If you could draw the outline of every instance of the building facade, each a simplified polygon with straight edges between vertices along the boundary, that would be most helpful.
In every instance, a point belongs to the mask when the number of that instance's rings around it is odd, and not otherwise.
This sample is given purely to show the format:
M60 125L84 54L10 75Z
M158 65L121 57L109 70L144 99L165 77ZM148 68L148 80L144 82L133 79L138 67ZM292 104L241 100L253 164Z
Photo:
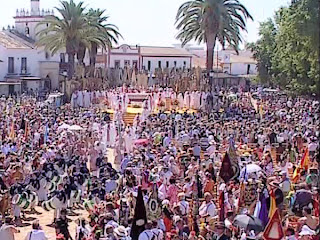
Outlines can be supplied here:
M100 49L98 53L97 59L97 63L99 67L116 68L123 68L126 66L134 67L133 66L139 70L147 70L153 72L158 68L191 68L193 55L185 50L172 47L162 47L140 46L131 46L125 44L121 45L121 46L109 49L106 51Z
M27 90L41 91L42 90L56 90L60 89L60 84L59 79L62 78L62 72L66 70L66 62L67 56L63 49L53 56L42 48L36 47L36 41L39 39L37 33L44 28L48 26L44 25L38 25L49 15L53 15L53 11L45 10L40 10L40 0L30 0L31 6L30 10L26 10L24 9L16 11L15 21L15 25L0 32L0 55L2 62L0 62L0 81L12 83L16 82L21 84L22 91ZM87 55L84 62L89 62ZM8 93L12 95L12 90Z

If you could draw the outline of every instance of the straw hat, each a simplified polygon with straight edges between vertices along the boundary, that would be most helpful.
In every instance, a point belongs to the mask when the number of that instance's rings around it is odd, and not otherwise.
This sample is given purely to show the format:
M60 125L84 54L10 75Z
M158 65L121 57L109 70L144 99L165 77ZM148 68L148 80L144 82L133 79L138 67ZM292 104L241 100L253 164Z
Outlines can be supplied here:
M124 226L120 226L114 229L114 234L119 238L126 237L128 234L126 228Z

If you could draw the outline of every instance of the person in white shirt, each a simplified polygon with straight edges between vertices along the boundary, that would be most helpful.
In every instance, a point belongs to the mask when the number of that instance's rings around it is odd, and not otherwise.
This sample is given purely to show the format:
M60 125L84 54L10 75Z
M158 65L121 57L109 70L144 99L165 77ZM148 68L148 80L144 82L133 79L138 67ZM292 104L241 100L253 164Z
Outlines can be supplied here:
M216 214L216 207L212 200L212 195L208 192L207 191L204 195L205 200L201 205L199 209L199 214L201 217L202 218L207 219L205 218L214 217Z
M21 232L13 225L12 224L12 219L11 217L7 217L5 218L5 222L0 228L0 239L11 240L15 240L15 235L13 234Z
M179 193L178 196L179 201L178 204L180 211L182 215L182 216L186 216L189 212L189 204L185 199L185 194L183 193Z
M43 230L41 230L41 228L39 224L39 221L37 220L33 222L32 226L32 230L26 235L25 240L47 240L48 238L45 234Z
M206 150L210 157L211 158L213 158L216 151L216 148L215 143L216 142L212 141L209 143L211 144Z
M139 236L138 240L153 240L154 238L154 234L151 228L152 228L152 223L150 222L148 222L145 226L146 231L145 229Z
M285 197L290 192L291 186L290 180L287 177L287 172L285 171L281 171L281 183L280 181L279 186L282 191Z

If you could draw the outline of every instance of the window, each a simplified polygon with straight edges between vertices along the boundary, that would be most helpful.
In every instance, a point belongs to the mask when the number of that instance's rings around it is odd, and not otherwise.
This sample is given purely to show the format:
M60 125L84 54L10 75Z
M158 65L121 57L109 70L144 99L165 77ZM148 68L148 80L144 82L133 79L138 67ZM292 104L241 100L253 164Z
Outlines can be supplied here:
M169 68L169 61L166 61L166 68Z
M125 66L130 66L130 60L125 60L124 63Z
M158 61L158 68L161 68L161 61Z
M247 67L247 74L250 74L250 64L248 64Z
M27 72L27 58L26 57L22 57L21 60L21 74L26 74Z
M152 70L151 69L151 61L148 61L148 71Z
M60 53L60 61L61 63L65 63L65 54L64 53Z
M134 66L137 70L138 66L138 61L134 60L133 61L133 68Z
M177 62L175 60L174 62L174 67L178 66L177 65Z
M8 60L8 73L14 73L14 58L13 57L9 57Z
M47 60L50 59L50 54L47 52L45 52L45 57Z
M120 61L119 60L115 60L115 68L118 68L116 69L120 68Z
M30 32L30 31L29 27L26 27L25 30L25 35L28 36L29 36Z

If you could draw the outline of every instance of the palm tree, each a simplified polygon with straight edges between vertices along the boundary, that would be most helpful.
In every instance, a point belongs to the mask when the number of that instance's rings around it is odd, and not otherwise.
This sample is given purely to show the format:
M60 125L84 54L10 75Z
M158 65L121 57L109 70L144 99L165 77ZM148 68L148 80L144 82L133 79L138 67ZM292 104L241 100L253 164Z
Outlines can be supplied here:
M237 0L191 0L181 5L177 12L176 21L178 31L177 39L181 40L183 46L192 40L194 40L200 43L205 42L207 46L207 62L206 66L209 73L213 68L213 55L215 46L217 39L223 46L227 43L237 51L239 44L242 40L241 37L240 30L246 31L246 19L253 19L245 7Z
M83 6L83 2L79 2L77 5L73 0L68 1L61 1L61 8L55 8L60 14L63 17L61 18L54 16L47 16L44 21L38 25L47 25L47 27L42 30L38 32L39 40L37 43L38 46L43 46L45 50L49 52L53 55L62 49L65 49L68 56L68 78L71 79L74 73L75 55L78 51L81 42L88 45L87 41L83 41L86 37L85 33L88 31L88 19L85 13L84 14L85 9Z
M95 66L98 47L102 47L105 49L108 47L112 47L113 43L117 44L120 37L122 38L122 36L119 32L117 26L107 23L109 16L104 16L105 10L96 9L90 9L87 15L90 20L92 26L89 30L88 35L92 36L92 39L89 39L90 46L89 50L90 56L90 66L93 67Z

